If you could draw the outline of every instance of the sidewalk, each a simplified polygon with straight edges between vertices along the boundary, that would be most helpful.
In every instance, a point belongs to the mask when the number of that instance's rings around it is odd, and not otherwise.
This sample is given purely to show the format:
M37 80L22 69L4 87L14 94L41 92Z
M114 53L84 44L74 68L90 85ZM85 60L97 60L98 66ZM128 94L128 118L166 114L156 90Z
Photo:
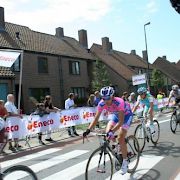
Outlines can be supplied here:
M6 156L13 155L19 153L24 152L28 150L32 150L40 148L50 146L48 145L56 144L61 142L72 141L74 140L75 141L80 138L77 137L81 137L83 132L83 130L81 129L77 129L77 133L81 136L70 137L66 129L63 129L52 133L51 138L55 141L53 142L49 142L45 141L46 135L42 135L42 141L47 145L43 145L39 144L39 141L37 136L31 137L28 141L29 145L30 143L30 148L28 145L26 141L24 140L19 141L19 143L22 147L21 150L18 151L14 153L8 149L9 145L7 144L4 150L5 153L0 154L0 158L2 158Z

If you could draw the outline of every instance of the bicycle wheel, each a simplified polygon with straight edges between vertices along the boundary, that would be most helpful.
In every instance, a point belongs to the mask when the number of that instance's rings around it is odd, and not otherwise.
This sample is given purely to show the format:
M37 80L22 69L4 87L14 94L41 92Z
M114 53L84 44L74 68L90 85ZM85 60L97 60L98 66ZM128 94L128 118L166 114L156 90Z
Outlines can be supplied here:
M177 128L178 122L177 123L177 118L176 114L172 114L170 122L170 127L171 131L175 134Z
M151 134L151 139L152 143L156 146L158 142L160 135L160 126L157 120L154 120L153 122L155 129L155 133Z
M128 155L127 155L129 163L128 168L128 173L133 173L136 169L138 165L140 156L139 146L138 141L135 137L136 136L130 135L132 136L127 137L126 143L127 141L127 147Z
M145 146L146 138L146 134L144 129L142 125L143 124L140 124L136 127L134 135L138 141L139 145L139 151L142 152ZM137 152L137 148L136 145L134 145L136 150Z
M37 176L36 175L29 167L21 165L16 165L18 166L13 166L7 169L3 172L3 180L13 180L11 179L16 180L22 179L25 180L38 180Z
M95 179L102 180L106 179L110 180L112 179L113 171L113 163L112 158L109 152L109 151L103 149L103 147L99 147L93 152L89 158L88 163L87 161L85 176L85 180L91 180Z

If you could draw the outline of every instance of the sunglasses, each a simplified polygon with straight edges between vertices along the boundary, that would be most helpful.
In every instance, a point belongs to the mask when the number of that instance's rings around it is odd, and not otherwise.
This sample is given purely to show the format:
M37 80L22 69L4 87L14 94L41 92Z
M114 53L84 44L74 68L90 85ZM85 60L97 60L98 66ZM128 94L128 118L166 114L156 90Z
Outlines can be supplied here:
M111 97L109 96L101 98L105 101L107 101L111 99Z

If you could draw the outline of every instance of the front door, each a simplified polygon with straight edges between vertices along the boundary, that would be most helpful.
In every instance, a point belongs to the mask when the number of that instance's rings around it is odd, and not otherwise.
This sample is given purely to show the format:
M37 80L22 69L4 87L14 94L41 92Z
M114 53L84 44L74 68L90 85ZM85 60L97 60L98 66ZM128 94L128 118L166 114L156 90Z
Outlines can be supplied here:
M0 100L2 100L6 101L8 92L8 84L6 83L0 83Z

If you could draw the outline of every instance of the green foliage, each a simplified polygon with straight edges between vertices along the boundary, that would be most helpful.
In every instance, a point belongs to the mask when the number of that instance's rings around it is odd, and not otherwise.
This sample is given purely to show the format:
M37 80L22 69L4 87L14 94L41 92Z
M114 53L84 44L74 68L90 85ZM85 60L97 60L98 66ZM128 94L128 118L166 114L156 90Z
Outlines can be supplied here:
M154 69L152 73L152 84L156 89L163 88L163 87L165 84L164 79L164 75L161 73L162 72L156 69Z
M91 83L92 89L94 91L99 90L103 87L105 86L109 86L110 85L110 81L108 73L105 66L100 60L96 60L95 66L93 72L93 79Z

